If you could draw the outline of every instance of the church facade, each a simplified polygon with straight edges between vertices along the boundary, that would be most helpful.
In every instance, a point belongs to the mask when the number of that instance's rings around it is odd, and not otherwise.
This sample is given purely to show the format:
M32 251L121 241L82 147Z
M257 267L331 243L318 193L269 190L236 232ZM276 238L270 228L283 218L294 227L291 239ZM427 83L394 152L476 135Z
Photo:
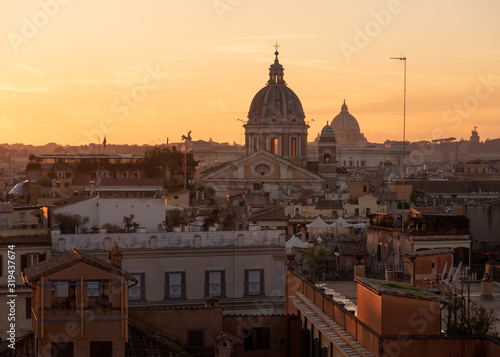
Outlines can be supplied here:
M251 103L245 128L245 154L243 158L208 169L202 175L203 184L215 188L219 198L241 193L249 194L256 193L268 195L268 203L277 203L283 195L303 190L318 191L327 188L336 192L336 150L335 135L332 128L327 125L322 132L323 139L321 145L323 150L319 159L321 163L317 170L310 170L307 161L307 135L309 126L305 123L305 114L299 98L287 85L284 79L284 67L279 63L278 54L276 50L274 63L269 67L269 78L265 87L258 91Z

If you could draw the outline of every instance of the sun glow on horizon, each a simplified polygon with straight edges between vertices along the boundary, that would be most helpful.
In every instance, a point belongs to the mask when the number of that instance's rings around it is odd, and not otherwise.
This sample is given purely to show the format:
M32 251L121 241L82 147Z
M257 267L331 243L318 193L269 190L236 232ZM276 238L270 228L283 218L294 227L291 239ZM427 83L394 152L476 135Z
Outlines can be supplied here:
M252 97L267 83L277 41L279 45L279 59L284 68L284 80L300 99L310 126L307 140L312 141L324 125L338 114L344 99L367 139L372 142L402 139L403 90L403 66L389 57L407 56L407 81L406 138L411 141L430 140L445 137L468 138L473 127L477 126L482 139L500 137L498 104L500 96L500 51L498 43L500 3L491 0L475 3L462 0L449 4L430 1L376 1L360 4L347 1L320 1L316 3L256 0L227 3L231 10L223 11L210 1L193 5L187 2L160 2L149 0L141 3L112 1L102 3L53 1L8 2L1 5L0 26L2 56L0 62L0 142L42 145L49 142L74 145L95 142L106 135L108 143L148 144L168 137L171 142L180 141L181 135L192 129L192 138L239 144L242 140L240 119L246 120ZM52 8L40 5L51 2Z

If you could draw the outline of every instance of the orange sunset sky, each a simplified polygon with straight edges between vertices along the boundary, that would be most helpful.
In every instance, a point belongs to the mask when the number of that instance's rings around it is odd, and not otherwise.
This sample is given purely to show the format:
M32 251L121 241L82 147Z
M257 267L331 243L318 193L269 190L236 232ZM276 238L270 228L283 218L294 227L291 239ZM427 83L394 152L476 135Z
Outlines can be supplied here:
M74 145L95 142L106 135L108 144L155 144L178 141L191 129L193 140L199 139L242 143L241 119L246 119L252 97L266 83L276 40L279 44L279 58L285 69L285 80L301 100L309 125L309 141L313 140L324 125L339 113L344 97L368 141L402 140L403 104L403 62L388 59L393 56L407 56L407 98L406 139L413 141L448 137L467 138L476 125L482 140L500 137L499 113L500 93L500 4L499 0L465 1L392 0L387 1L317 0L313 1L281 0L146 0L138 1L2 0L0 7L0 143L20 143L40 145L50 142Z

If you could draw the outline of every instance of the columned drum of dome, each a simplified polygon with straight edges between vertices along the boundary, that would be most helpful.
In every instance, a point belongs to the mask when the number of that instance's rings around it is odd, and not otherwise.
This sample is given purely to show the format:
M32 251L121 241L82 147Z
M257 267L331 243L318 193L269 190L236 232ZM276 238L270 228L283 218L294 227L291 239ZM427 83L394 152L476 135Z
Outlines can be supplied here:
M309 127L304 121L305 117L301 102L295 93L289 88L284 80L284 69L278 59L278 54L276 50L274 63L269 67L269 79L265 87L258 91L251 103L248 115L248 120L245 126L245 154L248 155L260 149L264 149L274 154L301 165L305 163L307 156L307 131Z

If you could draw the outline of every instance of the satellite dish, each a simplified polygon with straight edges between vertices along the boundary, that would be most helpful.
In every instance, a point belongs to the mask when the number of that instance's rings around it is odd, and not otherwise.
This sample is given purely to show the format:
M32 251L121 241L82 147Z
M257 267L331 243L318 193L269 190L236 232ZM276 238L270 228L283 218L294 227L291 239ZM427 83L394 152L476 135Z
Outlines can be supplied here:
M455 287L457 285L459 276L460 276L462 262L460 262L459 266L458 266L456 271L455 274L453 281L451 285L451 287Z
M445 276L448 262L445 262L445 265L441 275L441 280L443 280Z

